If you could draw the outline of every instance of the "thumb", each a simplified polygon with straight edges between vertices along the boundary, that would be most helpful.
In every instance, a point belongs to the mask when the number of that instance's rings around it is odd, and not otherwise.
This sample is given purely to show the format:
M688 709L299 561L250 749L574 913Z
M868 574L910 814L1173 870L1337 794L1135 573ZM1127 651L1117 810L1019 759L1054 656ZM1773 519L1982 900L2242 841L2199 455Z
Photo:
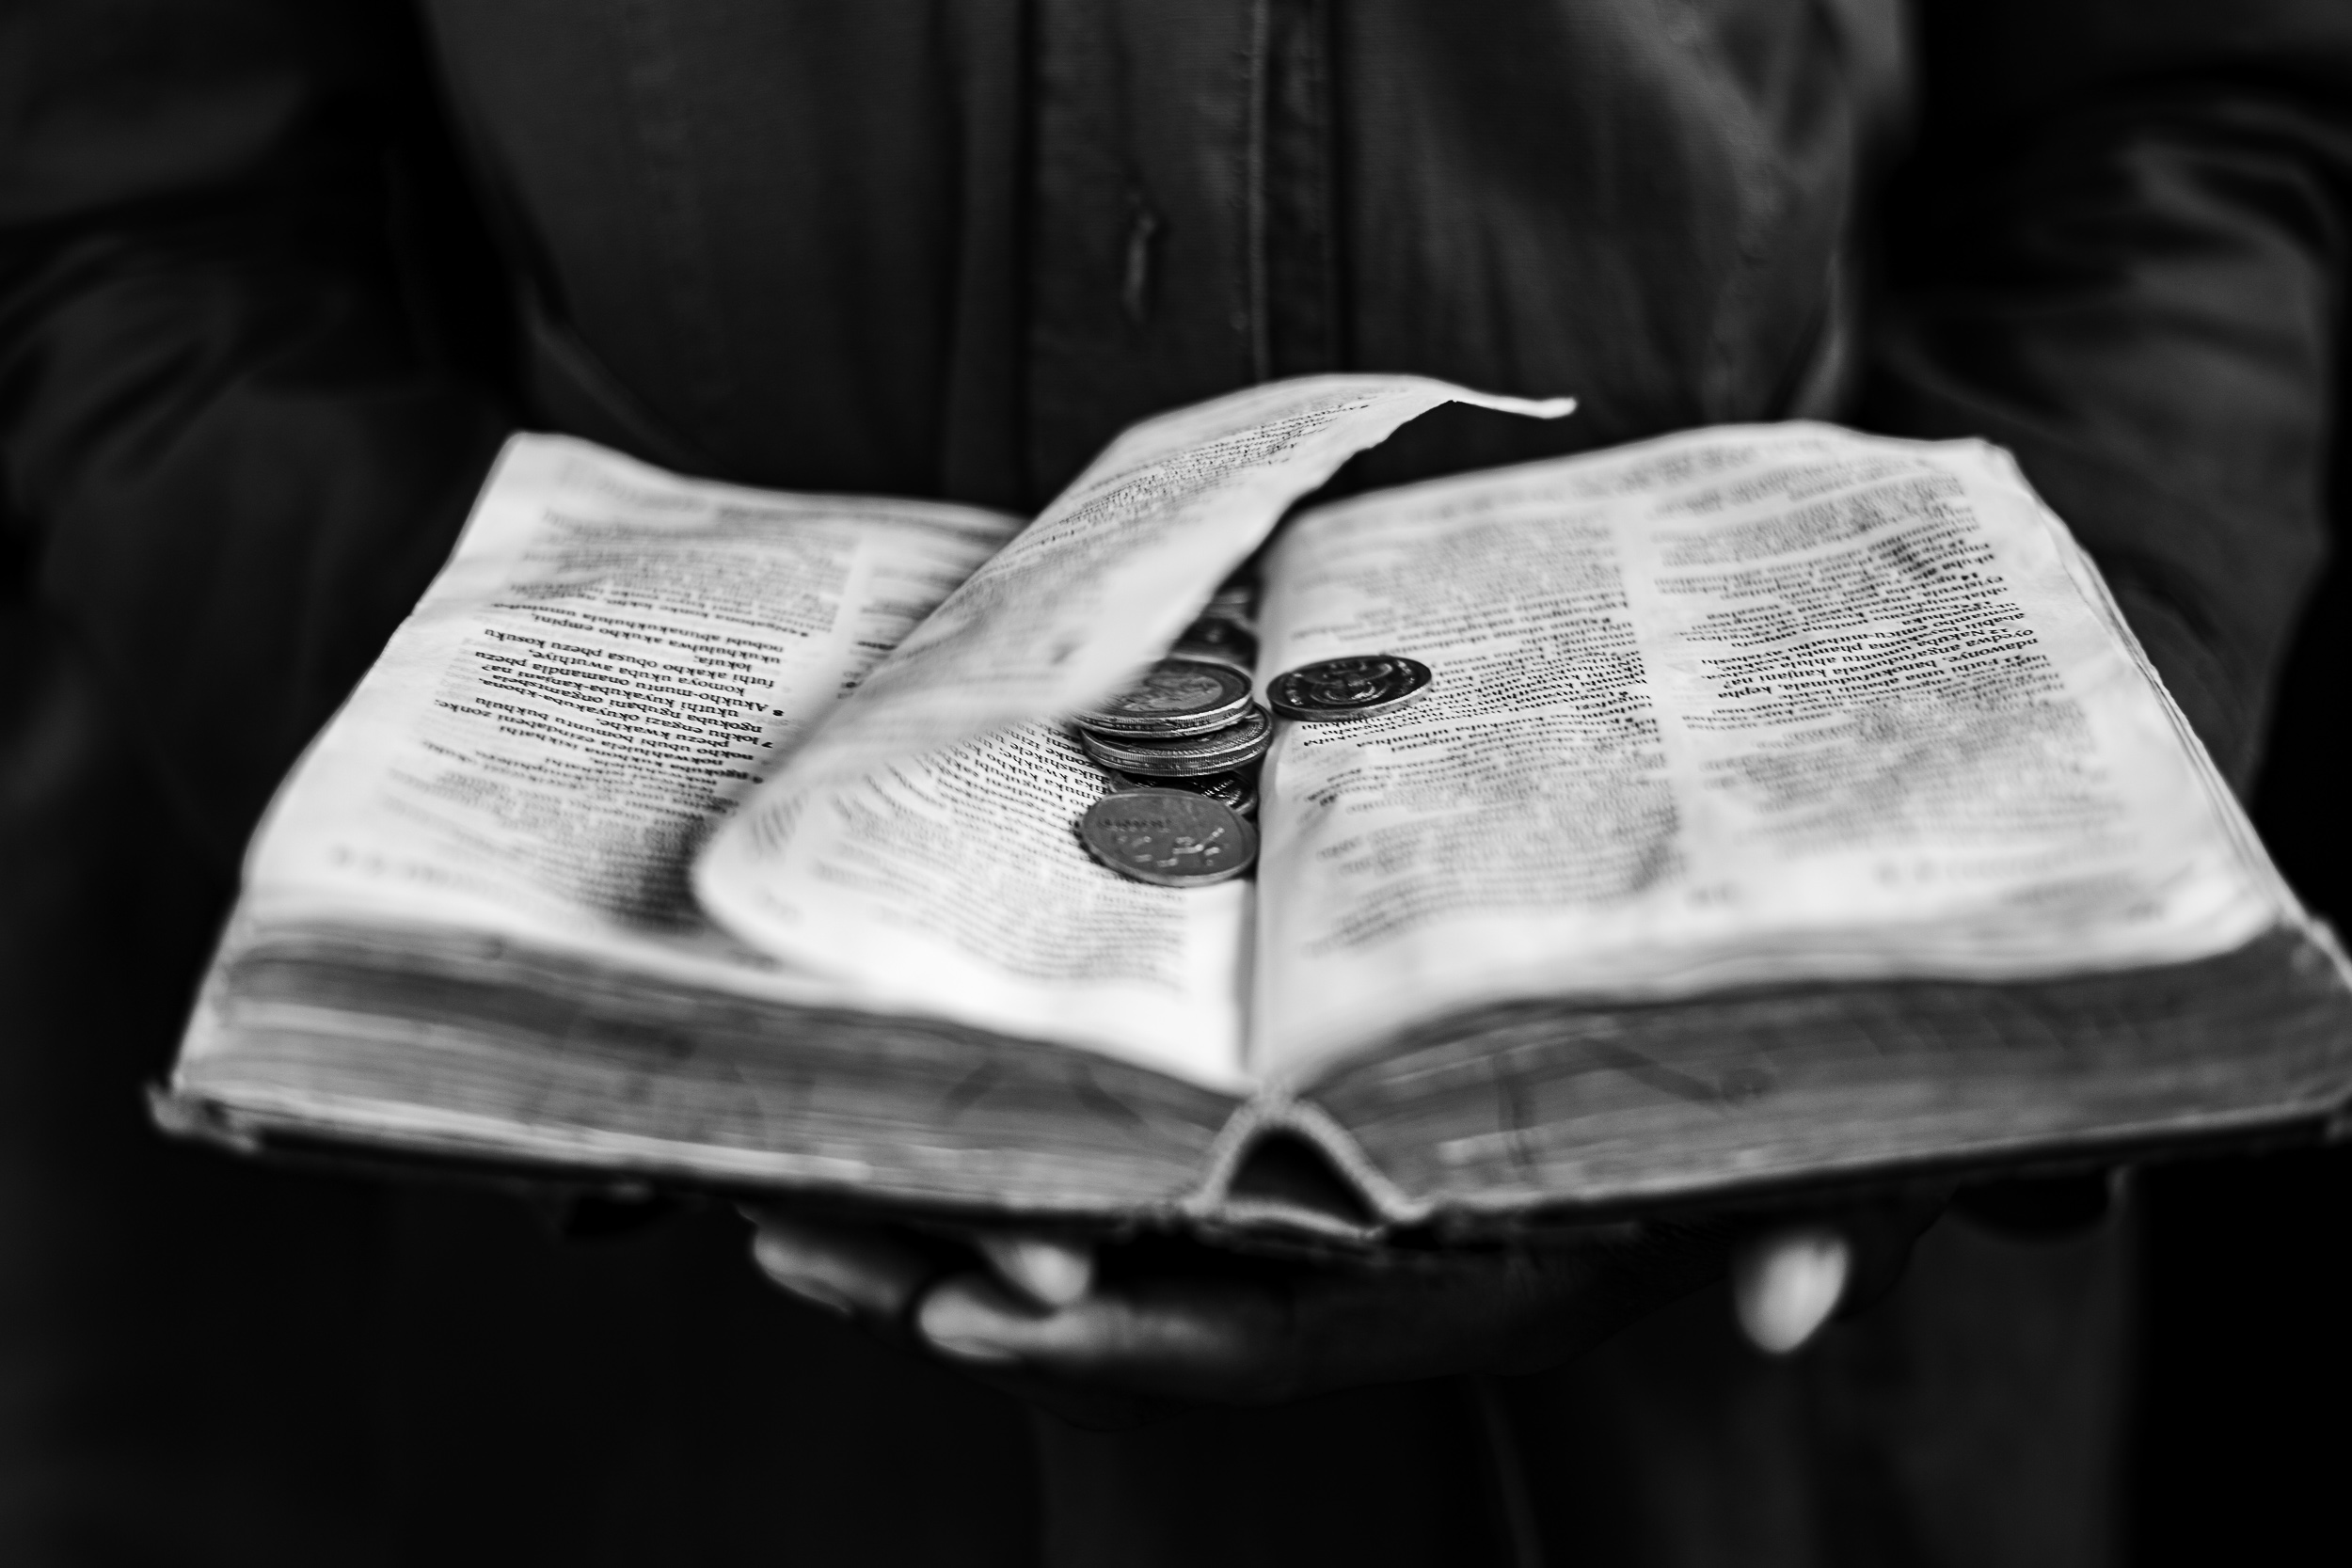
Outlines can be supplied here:
M1041 1308L1057 1311L1084 1298L1092 1286L1094 1268L1093 1249L1084 1243L1039 1233L1014 1230L979 1231L971 1240L1000 1280Z
M1845 1295L1853 1267L1853 1248L1842 1232L1821 1226L1803 1226L1772 1230L1743 1245L1733 1255L1731 1274L1735 1315L1747 1339L1770 1354L1787 1354L1803 1346L1829 1320Z

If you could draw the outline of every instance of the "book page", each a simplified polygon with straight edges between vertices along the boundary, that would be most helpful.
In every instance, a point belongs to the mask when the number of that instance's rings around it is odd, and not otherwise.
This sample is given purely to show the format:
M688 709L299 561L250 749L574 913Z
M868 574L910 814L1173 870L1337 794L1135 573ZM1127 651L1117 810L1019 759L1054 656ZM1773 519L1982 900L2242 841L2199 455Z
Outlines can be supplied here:
M1288 1073L1459 1007L1505 998L1674 996L1737 983L1915 975L2004 978L2181 960L2235 947L2292 911L2292 902L2070 537L1994 448L1878 440L1819 425L1727 428L1365 498L1295 519L1268 561L1262 673L1345 654L1402 653L1431 665L1436 681L1419 705L1359 723L1284 724L1263 778L1259 1065Z
M762 858L756 897L763 949L839 979L861 1005L932 1011L995 1030L1108 1052L1229 1090L1248 1084L1242 1062L1252 888L1241 880L1201 889L1172 889L1131 881L1092 860L1077 838L1076 822L1112 783L1057 726L1029 725L895 764L807 797L796 820L777 823L777 848Z
M1550 418L1573 404L1491 398L1415 377L1327 376L1274 384L1160 417L1131 429L886 659L702 855L694 882L704 907L739 936L794 965L848 978L878 1005L910 994L952 994L955 1017L990 1027L1194 1064L1225 1062L1228 1084L1240 1082L1250 899L1246 885L1179 891L1130 882L1093 862L1075 838L1075 821L1110 783L1052 723L1118 688L1168 646L1218 583L1259 545L1291 501L1415 415L1454 400Z
M707 839L913 627L1014 533L1017 519L971 509L891 499L785 495L681 480L578 440L523 436L509 443L449 564L280 794L248 864L244 918L257 927L325 921L492 932L628 970L794 1003L928 1013L1085 1045L1220 1086L1237 1072L1241 890L1203 901L1120 884L1080 899L1052 886L1013 888L968 847L1000 849L1016 873L1068 835L1066 821L1036 821L1037 768L990 767L947 793L960 847L938 859L939 825L918 830L898 796L852 847L903 928L998 936L1055 1001L1027 1012L993 1007L953 963L910 962L873 977L840 972L818 951L795 963L744 944L706 918L689 885L690 864ZM1006 916L1035 906L1063 925Z
M281 790L248 858L246 910L267 920L339 915L457 922L566 943L609 946L632 958L688 950L753 971L777 968L715 933L691 901L685 874L698 844L865 671L1016 528L1015 519L967 509L848 498L790 497L683 481L579 440L520 435L501 453L450 562Z
M748 816L739 836L751 837L769 800L785 812L796 791L1029 722L1059 719L1120 689L1170 644L1221 580L1260 545L1289 503L1323 483L1346 460L1421 414L1451 402L1546 418L1570 413L1574 399L1527 400L1488 395L1414 376L1324 375L1268 384L1159 416L1126 430L1009 546L946 600L866 680Z
M1020 536L952 594L891 655L794 763L772 800L787 800L791 787L847 776L1039 720L1057 720L1118 690L1168 646L1226 575L1262 543L1284 508L1407 421L1450 401L1554 420L1577 406L1575 397L1496 397L1417 376L1300 376L1184 407L1129 427Z

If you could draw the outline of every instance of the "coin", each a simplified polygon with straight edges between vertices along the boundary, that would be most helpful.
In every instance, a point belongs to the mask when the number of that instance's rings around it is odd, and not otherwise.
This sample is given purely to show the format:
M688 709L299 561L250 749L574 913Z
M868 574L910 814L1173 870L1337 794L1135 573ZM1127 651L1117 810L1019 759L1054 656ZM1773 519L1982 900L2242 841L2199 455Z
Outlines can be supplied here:
M1266 700L1275 712L1288 719L1309 721L1343 721L1370 717L1402 708L1424 695L1433 678L1428 667L1413 659L1389 655L1327 659L1305 665L1277 676L1268 686Z
M1253 673L1258 645L1255 636L1237 622L1205 616L1187 628L1170 651L1170 657L1216 663L1241 671L1247 676Z
M1088 849L1105 865L1131 879L1168 887L1201 887L1231 879L1249 870L1258 852L1255 830L1227 806L1200 794L1179 789L1152 787L1114 793L1093 803L1080 821L1079 833Z
M1252 665L1243 654L1218 645L1185 641L1178 643L1171 651L1172 656L1201 662L1217 664L1248 678L1252 673Z
M1221 620L1247 629L1254 629L1256 618L1254 612L1254 590L1244 589L1239 591L1221 590L1203 606L1200 613L1201 619Z
M1115 736L1176 737L1201 735L1231 727L1252 707L1249 676L1225 663L1172 657L1159 660L1135 685L1077 716L1075 721L1086 730Z
M1088 754L1106 768L1157 778L1192 777L1232 770L1262 758L1272 740L1272 723L1264 708L1251 702L1242 721L1212 734L1181 737L1110 736L1081 728L1076 736Z
M1181 778L1155 778L1145 775L1115 772L1114 776L1129 787L1172 787L1205 796L1225 805L1245 817L1253 814L1258 806L1259 795L1253 779L1235 771Z
M1211 594L1203 614L1226 613L1247 621L1252 615L1258 596L1259 585L1255 575L1246 567L1222 582Z

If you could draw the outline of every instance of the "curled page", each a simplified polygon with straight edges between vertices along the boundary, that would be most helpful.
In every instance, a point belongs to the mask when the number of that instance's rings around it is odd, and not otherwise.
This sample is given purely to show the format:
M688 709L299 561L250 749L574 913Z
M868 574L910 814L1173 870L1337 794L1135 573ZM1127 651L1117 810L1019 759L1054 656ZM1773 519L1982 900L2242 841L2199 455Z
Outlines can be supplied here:
M1222 578L1263 540L1289 503L1416 416L1451 402L1551 419L1572 411L1574 399L1529 400L1486 395L1421 377L1332 375L1277 382L1154 418L1125 431L1034 522L950 596L875 670L754 804L743 832L752 832L763 800L783 800L800 789L1030 721L1062 717L1117 690L1169 644Z
M917 779L981 759L1046 778L1080 810L1100 785L1097 770L1019 731L1066 715L1120 688L1173 641L1219 582L1262 542L1292 501L1412 418L1452 401L1549 419L1571 412L1573 401L1493 397L1422 377L1349 375L1277 382L1159 417L1126 431L1037 520L978 571L879 665L702 854L695 889L713 917L769 951L885 987L927 963L966 972L979 1022L1113 1041L1134 1034L1136 1005L1115 986L1095 1004L1075 1000L1086 988L1032 951L983 954L969 929L910 926L885 883L840 873L850 837L895 813L945 807L959 793ZM1030 856L1020 905L993 905L1029 921L1109 877L1068 842L1067 823L1038 823L1052 849ZM946 896L958 870L998 864L988 852L1002 824L944 817L921 843L924 897ZM975 871L974 896L1001 898L1012 886ZM900 838L895 864L910 865L918 839ZM1190 898L1194 909L1238 900Z
M927 1013L1006 1034L1094 1050L1224 1089L1242 1085L1250 888L1243 881L1188 891L1134 882L1096 863L1079 844L1073 824L1111 786L1057 725L1028 725L885 766L803 799L801 817L761 864L773 892L755 891L763 931L784 935L761 944L797 969L826 975L867 1008Z

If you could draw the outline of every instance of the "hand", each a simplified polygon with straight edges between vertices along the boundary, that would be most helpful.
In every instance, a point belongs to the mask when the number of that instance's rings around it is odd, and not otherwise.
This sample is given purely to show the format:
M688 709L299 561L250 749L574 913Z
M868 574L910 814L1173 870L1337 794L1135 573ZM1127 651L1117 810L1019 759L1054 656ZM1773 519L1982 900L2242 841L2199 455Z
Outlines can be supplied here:
M1730 1271L1738 1322L1758 1347L1782 1354L1803 1344L1840 1307L1890 1287L1915 1237L1940 1207L1939 1197L1900 1196L1815 1219L1759 1224L1730 1219L1605 1227L1572 1242L1432 1253L1365 1266L1277 1264L1173 1247L1105 1250L1040 1231L979 1227L948 1236L883 1224L820 1221L771 1209L751 1210L757 1265L787 1292L849 1316L1086 1426L1124 1426L1187 1403L1272 1403L1360 1385L1471 1371L1527 1372L1576 1356L1650 1311Z

